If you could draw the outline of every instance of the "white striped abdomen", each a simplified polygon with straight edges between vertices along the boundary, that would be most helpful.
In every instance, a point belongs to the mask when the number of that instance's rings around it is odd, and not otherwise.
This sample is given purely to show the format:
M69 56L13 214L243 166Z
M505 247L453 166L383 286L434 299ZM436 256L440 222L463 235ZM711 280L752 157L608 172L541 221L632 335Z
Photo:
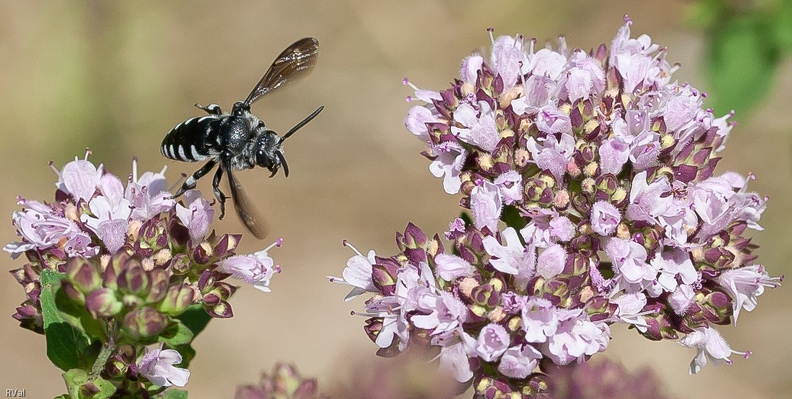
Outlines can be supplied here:
M161 153L166 157L174 160L190 162L197 162L216 157L220 152L218 148L220 144L219 139L220 124L223 118L228 118L228 115L208 115L189 119L175 126L163 139L161 146Z

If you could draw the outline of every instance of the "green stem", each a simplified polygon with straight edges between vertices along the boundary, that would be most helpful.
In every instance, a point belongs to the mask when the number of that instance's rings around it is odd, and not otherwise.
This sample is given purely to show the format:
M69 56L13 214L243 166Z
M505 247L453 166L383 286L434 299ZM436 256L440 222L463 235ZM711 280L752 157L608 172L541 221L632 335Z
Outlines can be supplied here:
M108 360L115 350L116 349L114 331L114 321L110 319L105 327L105 332L107 339L107 341L103 343L102 347L92 367L89 379L92 380L100 376L100 374L103 370Z
M102 348L93 365L89 376L89 380L92 380L98 377L104 368L108 360L113 353L115 349L115 345L112 339L111 339L102 346Z

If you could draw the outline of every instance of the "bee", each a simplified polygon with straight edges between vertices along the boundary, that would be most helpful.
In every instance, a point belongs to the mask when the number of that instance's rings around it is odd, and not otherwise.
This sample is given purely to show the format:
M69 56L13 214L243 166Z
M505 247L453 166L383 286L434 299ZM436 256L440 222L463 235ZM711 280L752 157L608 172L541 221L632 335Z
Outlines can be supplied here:
M233 172L260 167L268 169L272 178L282 167L287 178L289 172L282 145L284 141L313 119L324 109L322 105L282 136L267 127L264 122L250 112L251 105L259 99L287 83L310 74L318 59L318 40L309 37L297 41L282 51L244 101L236 102L229 113L224 113L216 103L205 106L194 104L198 108L205 111L208 115L192 118L178 124L164 136L161 146L162 155L170 159L188 162L207 162L186 179L174 196L178 197L188 190L195 188L197 181L218 166L213 179L212 188L220 206L220 220L224 217L226 196L219 187L223 174L227 175L236 212L248 230L260 240L266 235L267 230Z

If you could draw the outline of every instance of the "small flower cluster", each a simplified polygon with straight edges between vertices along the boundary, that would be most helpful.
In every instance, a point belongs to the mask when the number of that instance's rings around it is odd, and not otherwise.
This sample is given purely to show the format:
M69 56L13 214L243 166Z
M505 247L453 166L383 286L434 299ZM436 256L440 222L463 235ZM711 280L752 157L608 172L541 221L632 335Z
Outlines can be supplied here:
M552 382L549 392L544 395L544 399L632 399L636 398L647 399L668 399L663 386L655 374L648 368L641 369L634 373L630 373L625 367L607 358L586 362L564 367L554 367L548 370L548 379Z
M583 361L608 347L612 323L626 323L651 340L683 338L678 342L699 351L690 368L695 373L708 361L728 363L732 351L712 326L736 322L740 309L752 310L765 287L776 287L780 281L755 262L754 245L744 234L746 228L761 230L758 222L767 200L747 190L747 179L734 172L713 174L732 124L701 107L704 94L687 84L671 82L672 67L666 60L666 53L646 35L630 38L630 20L626 18L609 49L604 44L592 51L569 50L562 39L558 48L535 49L533 40L527 48L521 36L492 38L493 48L488 59L478 53L463 59L460 74L449 89L438 92L415 88L415 97L427 104L411 107L404 122L408 130L428 145L423 155L432 161L429 168L449 194L462 193L461 205L473 218L453 220L444 237L452 243L446 248L437 234L431 238L411 223L396 239L400 253L389 258L358 253L349 260L341 278L332 279L355 287L346 299L368 292L375 293L366 303L366 331L384 356L399 353L411 345L440 347L439 363L461 382L472 380L479 397L532 396L546 387L542 374L549 362L559 366Z
M335 382L329 390L324 390L330 398L419 399L455 399L460 392L458 384L448 375L441 370L430 360L434 355L428 351L412 350L397 357L389 359L364 357L362 354L348 361L349 366L344 371L343 377Z
M231 275L268 291L269 280L279 269L267 254L269 248L252 255L234 255L242 236L229 234L217 235L210 227L214 212L209 202L196 191L185 192L184 202L176 202L168 191L163 169L160 173L147 172L138 178L135 160L132 173L126 185L117 177L88 161L87 154L84 160L75 159L59 170L55 201L49 203L20 199L21 210L14 213L12 221L21 240L7 244L4 249L14 258L24 254L29 262L11 273L24 288L27 298L13 316L23 327L42 334L48 335L46 315L42 308L42 274L53 273L62 276L55 302L60 313L91 340L98 341L110 351L105 358L108 364L93 365L96 370L104 370L102 376L117 381L142 377L155 386L184 385L190 372L172 366L182 361L182 354L173 349L149 349L147 345L165 343L172 348L189 344L197 331L190 331L180 318L190 308L202 308L205 315L217 318L231 318L233 313L228 300L237 288L224 280Z
M293 365L279 363L274 366L271 376L263 372L260 381L258 385L244 385L237 388L234 398L237 399L318 399L322 397L318 392L318 385L315 379L302 378L297 370Z

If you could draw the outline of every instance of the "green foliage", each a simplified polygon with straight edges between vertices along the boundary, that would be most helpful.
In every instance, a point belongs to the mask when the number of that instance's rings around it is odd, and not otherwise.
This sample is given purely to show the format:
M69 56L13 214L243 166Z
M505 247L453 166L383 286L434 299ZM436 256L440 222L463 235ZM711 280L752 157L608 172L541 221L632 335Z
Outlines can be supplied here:
M191 305L185 312L174 318L179 320L196 336L203 330L212 318L204 309L201 304Z
M192 334L192 338L187 343L176 343L178 340L171 340L167 341L176 350L182 355L182 361L179 366L182 368L188 368L191 361L196 355L195 349L191 346L191 342L206 326L213 318L207 314L202 305L198 304L189 307L185 312L174 318L179 320L181 326L186 327Z
M725 114L730 110L734 110L743 115L757 105L772 86L779 63L792 49L792 0L771 0L763 2L747 3L719 0L702 0L691 6L691 23L695 26L705 29L708 36L708 57L706 67L710 85L707 105L715 110L716 117Z
M92 378L83 370L77 369L72 369L63 374L68 390L70 399L106 399L111 397L116 391L115 385L105 380L100 377Z
M171 388L162 393L154 396L154 398L161 399L188 399L188 392L186 391L173 389Z
M47 346L47 355L56 366L65 371L73 369L90 369L99 351L101 343L97 342L93 345L90 336L86 335L85 331L77 328L73 323L79 323L79 318L72 318L68 320L58 308L56 302L56 294L60 287L60 281L64 276L59 273L45 269L42 273L41 278L42 290L40 298Z
M159 342L163 342L173 346L181 345L190 343L194 337L194 333L180 321L176 321L166 328L158 337Z
M522 216L517 208L511 205L505 205L503 209L501 216L501 220L505 222L508 227L511 227L518 231L525 227L527 224L527 218Z

